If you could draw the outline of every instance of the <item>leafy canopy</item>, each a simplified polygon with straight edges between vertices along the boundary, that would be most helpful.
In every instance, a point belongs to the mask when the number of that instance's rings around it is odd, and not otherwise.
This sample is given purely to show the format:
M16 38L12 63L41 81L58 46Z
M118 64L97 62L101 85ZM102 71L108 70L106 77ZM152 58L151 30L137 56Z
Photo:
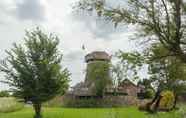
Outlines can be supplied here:
M6 60L2 61L1 65L0 66L0 70L5 73L6 80L2 82L4 82L10 85L11 88L17 97L22 98L23 98L27 101L32 101L35 105L35 103L40 104L50 99L59 94L63 94L68 87L69 77L69 72L67 69L63 69L61 65L62 58L62 54L61 53L58 49L59 39L58 37L52 34L48 35L44 33L38 28L37 27L35 31L26 32L26 34L23 45L14 44L12 49L6 52L8 56L7 56Z
M127 79L132 81L136 81L137 79L137 82L140 78L139 76L139 72L143 67L143 63L144 59L140 53L136 52L124 52L120 51L116 53L115 56L117 58L117 62L114 64L113 65L111 69L112 73L112 75L114 82L115 86L119 85L123 80Z
M107 20L111 21L112 22L117 26L119 24L131 24L136 26L140 29L138 33L139 35L137 36L145 37L144 39L143 37L143 42L160 42L165 48L169 50L171 54L168 54L179 58L183 61L186 62L186 55L185 51L186 41L186 29L185 31L186 25L185 19L186 11L186 5L184 0L126 0L124 1L120 0L111 2L108 0L80 0L77 5L77 8L89 11L96 11L98 15L103 17ZM111 3L118 4L118 7L117 5L109 4Z

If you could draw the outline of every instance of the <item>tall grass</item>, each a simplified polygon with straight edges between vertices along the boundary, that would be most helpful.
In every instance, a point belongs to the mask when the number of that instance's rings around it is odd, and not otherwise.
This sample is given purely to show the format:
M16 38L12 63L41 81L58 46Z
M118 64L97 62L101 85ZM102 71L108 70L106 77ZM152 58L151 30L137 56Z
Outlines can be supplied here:
M0 113L4 113L17 111L22 109L24 106L24 104L17 101L18 100L12 97L2 97L4 98L0 98Z

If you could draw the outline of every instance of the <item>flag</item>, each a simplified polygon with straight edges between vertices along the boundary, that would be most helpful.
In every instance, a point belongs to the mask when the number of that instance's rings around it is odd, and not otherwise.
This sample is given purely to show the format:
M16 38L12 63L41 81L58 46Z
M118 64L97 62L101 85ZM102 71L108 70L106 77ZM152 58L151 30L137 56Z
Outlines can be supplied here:
M85 50L85 46L83 45L82 44L82 49Z

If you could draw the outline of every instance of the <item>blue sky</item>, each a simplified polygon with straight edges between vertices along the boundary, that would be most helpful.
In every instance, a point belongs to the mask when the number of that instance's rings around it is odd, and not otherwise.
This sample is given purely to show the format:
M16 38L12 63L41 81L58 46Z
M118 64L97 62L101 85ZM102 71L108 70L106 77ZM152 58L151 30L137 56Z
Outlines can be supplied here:
M60 37L60 43L59 48L64 55L64 59L62 64L70 70L71 74L71 86L83 80L84 78L86 65L84 61L84 56L88 53L95 50L99 51L107 51L111 56L115 52L119 50L130 51L134 49L138 48L133 42L129 41L133 35L133 31L131 26L121 26L117 28L113 27L112 23L107 22L97 17L93 14L91 15L87 13L77 13L73 11L72 7L77 0L0 0L0 55L1 59L5 58L7 53L3 50L10 49L13 42L19 43L23 43L24 34L25 30L33 29L37 26L41 27L47 32L52 32L56 34ZM8 87L0 82L0 89L7 89ZM82 50L82 45L85 45L86 50ZM1 74L0 79L4 79Z

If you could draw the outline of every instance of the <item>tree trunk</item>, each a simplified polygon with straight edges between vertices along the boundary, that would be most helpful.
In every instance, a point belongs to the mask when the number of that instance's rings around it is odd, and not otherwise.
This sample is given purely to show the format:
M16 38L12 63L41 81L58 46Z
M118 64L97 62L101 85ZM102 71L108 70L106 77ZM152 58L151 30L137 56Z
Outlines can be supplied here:
M41 103L34 103L33 106L35 111L35 115L34 118L42 118L41 111Z
M176 108L178 97L179 96L175 95L175 101L174 102L173 109L177 109Z
M154 112L158 112L157 111L159 107L160 102L162 97L160 94L157 100L154 108Z
M159 88L156 93L154 98L153 99L150 103L149 102L147 107L149 108L147 108L149 112L154 112L151 108L152 104L160 98L160 96L161 90ZM158 102L158 104L159 104L159 103ZM156 106L155 105L155 107L156 107Z

